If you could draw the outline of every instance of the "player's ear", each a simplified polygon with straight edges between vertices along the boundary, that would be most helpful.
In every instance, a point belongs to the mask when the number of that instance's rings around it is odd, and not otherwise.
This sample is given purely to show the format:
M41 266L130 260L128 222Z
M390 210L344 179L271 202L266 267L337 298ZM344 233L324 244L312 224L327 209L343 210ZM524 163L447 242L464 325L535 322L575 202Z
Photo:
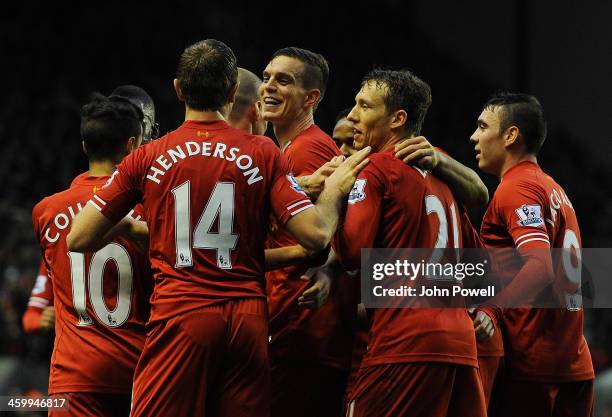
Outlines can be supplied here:
M248 110L248 118L251 124L254 124L258 122L261 117L260 112L260 110L258 104L259 102L257 101L250 106Z
M184 102L185 100L185 98L180 85L179 80L175 78L173 81L174 88L177 96L180 102Z
M138 142L137 138L132 136L132 137L129 138L126 145L126 154L128 154L135 150L138 146Z
M313 108L317 105L321 98L321 94L320 90L316 89L314 89L307 92L304 104L305 104L306 107L313 107Z
M86 145L84 141L82 141L82 147L83 151L85 154L86 156L87 154L87 149Z
M508 147L518 143L519 134L519 130L518 127L513 125L508 128L504 133L504 143L505 147Z
M239 86L239 82L236 82L230 89L228 95L228 103L234 103L235 99L235 96Z
M395 129L405 127L408 118L405 110L399 110L395 112L394 112L391 119L391 128Z

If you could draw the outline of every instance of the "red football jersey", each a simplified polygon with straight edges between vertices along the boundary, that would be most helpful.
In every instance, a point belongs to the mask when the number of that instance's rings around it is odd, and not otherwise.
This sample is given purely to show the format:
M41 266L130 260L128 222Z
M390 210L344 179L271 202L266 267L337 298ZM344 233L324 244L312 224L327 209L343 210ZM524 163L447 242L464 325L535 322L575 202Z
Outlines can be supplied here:
M317 310L306 309L299 306L297 300L313 282L299 280L308 268L318 266L322 260L316 259L265 273L269 289L270 331L271 355L287 359L315 361L328 366L348 369L350 362L349 352L352 344L353 334L350 328L349 315L355 311L355 306L345 296L351 279L344 276L339 278L335 290L330 295L329 301ZM296 176L310 175L332 158L341 154L334 141L317 126L313 124L295 137L284 149L292 173ZM266 244L266 248L274 248L292 246L298 244L284 227L278 227L278 222L273 217L272 226Z
M34 207L32 215L34 226L53 285L56 320L56 333L54 350L52 355L49 388L49 393L76 392L97 392L127 394L131 392L133 373L145 340L144 326L148 317L148 297L150 293L151 280L146 253L130 242L118 239L94 253L85 254L68 252L65 238L76 215L92 196L95 190L103 185L110 177L91 177L85 173L77 177L69 189L45 198Z
M187 120L182 126L160 139L141 147L124 159L107 186L98 192L91 201L106 216L117 222L135 203L142 202L150 236L150 258L155 280L154 293L151 300L151 321L162 320L195 309L243 297L265 298L264 285L264 245L271 209L283 225L294 215L314 206L289 173L287 161L269 138L251 135L231 127L224 121L203 122Z
M461 247L461 229L456 202L447 186L436 177L415 167L406 165L394 156L395 152L391 149L385 152L369 155L370 162L360 174L351 193L344 223L338 230L334 238L334 248L347 269L354 269L360 266L360 252L362 248L446 248ZM441 362L477 366L475 336L472 322L465 308L423 308L419 309L397 308L382 308L372 310L372 319L367 353L361 366L403 362Z
M580 231L574 209L564 190L534 162L521 162L506 172L502 178L483 220L481 231L481 237L486 247L495 248L572 248L579 252L581 247ZM568 306L574 311L559 309L503 309L502 319L507 332L506 363L509 377L555 382L590 379L594 377L591 357L583 332L583 310L574 308L581 303L574 297L567 295ZM562 256L552 258L556 277L565 276L573 272L565 270ZM518 271L515 265L512 269L504 272L513 277Z

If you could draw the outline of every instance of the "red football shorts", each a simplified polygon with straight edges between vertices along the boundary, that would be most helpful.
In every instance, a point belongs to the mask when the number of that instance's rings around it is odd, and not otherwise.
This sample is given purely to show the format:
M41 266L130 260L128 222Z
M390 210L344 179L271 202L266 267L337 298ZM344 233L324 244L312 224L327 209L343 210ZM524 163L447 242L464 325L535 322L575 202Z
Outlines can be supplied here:
M429 363L404 363L390 364L361 368L347 406L347 417L486 417L485 401L481 383L476 368L452 364L427 362Z
M83 392L73 392L67 393L55 394L68 400L68 410L49 410L48 415L50 417L128 417L130 413L130 401L131 399L129 394L114 394Z
M512 416L531 417L589 417L593 415L594 395L594 381L592 380L558 383L547 383L531 381L521 381L505 380L503 387L498 415L500 417Z
M345 390L349 371L304 361L298 361L275 359L271 361L272 390L271 417L341 417L343 408Z
M265 417L269 415L270 389L267 343L267 304L265 299L240 299L209 307L202 308L154 325L148 332L146 343L135 372L133 395L132 417L154 416L159 417L194 416L219 417Z
M496 409L499 402L499 394L501 390L503 361L503 357L499 356L488 356L484 357L478 356L478 371L482 384L489 417L492 417L496 416Z

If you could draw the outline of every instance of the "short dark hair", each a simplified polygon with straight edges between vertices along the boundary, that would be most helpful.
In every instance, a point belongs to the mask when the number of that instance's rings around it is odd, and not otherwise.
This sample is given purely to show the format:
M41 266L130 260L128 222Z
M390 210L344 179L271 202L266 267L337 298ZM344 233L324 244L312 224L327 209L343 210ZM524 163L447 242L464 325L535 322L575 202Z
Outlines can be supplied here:
M238 75L237 66L237 60L231 48L222 42L214 39L206 39L187 47L181 55L176 76L178 80L187 105L194 110L205 111L215 111L219 110L228 103L228 93L232 86L236 84Z
M541 104L534 96L521 93L497 92L483 105L483 110L488 109L500 108L502 110L500 114L500 133L512 126L516 126L519 130L519 134L523 137L526 149L530 154L537 155L546 139L547 127Z
M278 50L273 54L271 60L279 56L285 56L297 59L304 64L304 70L301 76L301 80L302 86L306 89L319 89L321 93L321 97L317 105L321 102L324 96L329 76L329 66L327 60L320 54L304 49L296 47L287 47Z
M262 82L260 78L252 72L242 68L238 68L238 79L240 83L236 93L235 100L230 113L227 119L234 119L238 120L242 118L246 112L252 105L258 101L259 97L259 88Z
M375 83L378 88L386 87L388 91L384 98L384 102L388 113L394 112L398 110L405 110L407 114L406 130L410 133L416 135L420 134L425 117L432 100L431 95L431 90L428 84L408 70L394 70L377 68L369 72L363 79L361 85L362 87L371 82Z
M352 109L352 107L348 107L340 111L337 115L335 119L334 124L336 124L342 119L347 118Z
M136 106L129 99L119 96L107 97L95 92L90 101L81 108L81 124L80 129L81 137L85 144L89 161L97 161L113 159L122 153L129 137L138 137L142 131L143 112L140 107Z
M144 114L144 118L143 120L144 124L143 139L148 142L150 140L157 137L159 133L159 128L155 121L155 109L154 102L150 95L142 88L134 85L121 85L114 89L110 97L119 96L127 98L133 101L136 105L140 107Z

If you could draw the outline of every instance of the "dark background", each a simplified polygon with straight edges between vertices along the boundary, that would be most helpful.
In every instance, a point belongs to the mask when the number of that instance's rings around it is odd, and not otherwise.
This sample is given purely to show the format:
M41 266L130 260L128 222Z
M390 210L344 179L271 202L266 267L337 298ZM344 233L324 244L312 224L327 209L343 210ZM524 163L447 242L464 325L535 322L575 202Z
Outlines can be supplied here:
M174 96L172 81L180 52L189 44L211 36L225 42L235 51L240 65L260 75L272 52L283 46L299 46L322 53L330 62L331 73L327 93L314 118L329 133L337 111L352 105L361 77L375 65L408 67L431 85L434 100L422 132L434 143L475 169L473 146L468 142L484 100L497 89L534 93L542 102L549 124L549 135L538 161L565 189L577 210L584 247L611 247L612 215L612 143L609 125L612 91L612 31L609 19L612 13L611 2L557 2L520 0L507 2L472 1L468 2L381 0L341 7L331 2L287 2L276 4L261 2L188 2L156 7L144 2L107 2L86 6L81 3L37 2L5 6L0 14L0 53L3 84L0 111L0 355L31 359L47 357L47 344L23 335L19 317L25 308L40 256L32 230L30 216L33 205L45 196L67 187L74 176L88 168L80 146L78 111L93 90L107 94L119 84L135 84L144 87L155 100L162 133L172 130L182 122L183 109ZM611 313L601 310L588 313L586 330L597 366L601 371L609 365ZM495 178L485 177L492 193L496 185Z

